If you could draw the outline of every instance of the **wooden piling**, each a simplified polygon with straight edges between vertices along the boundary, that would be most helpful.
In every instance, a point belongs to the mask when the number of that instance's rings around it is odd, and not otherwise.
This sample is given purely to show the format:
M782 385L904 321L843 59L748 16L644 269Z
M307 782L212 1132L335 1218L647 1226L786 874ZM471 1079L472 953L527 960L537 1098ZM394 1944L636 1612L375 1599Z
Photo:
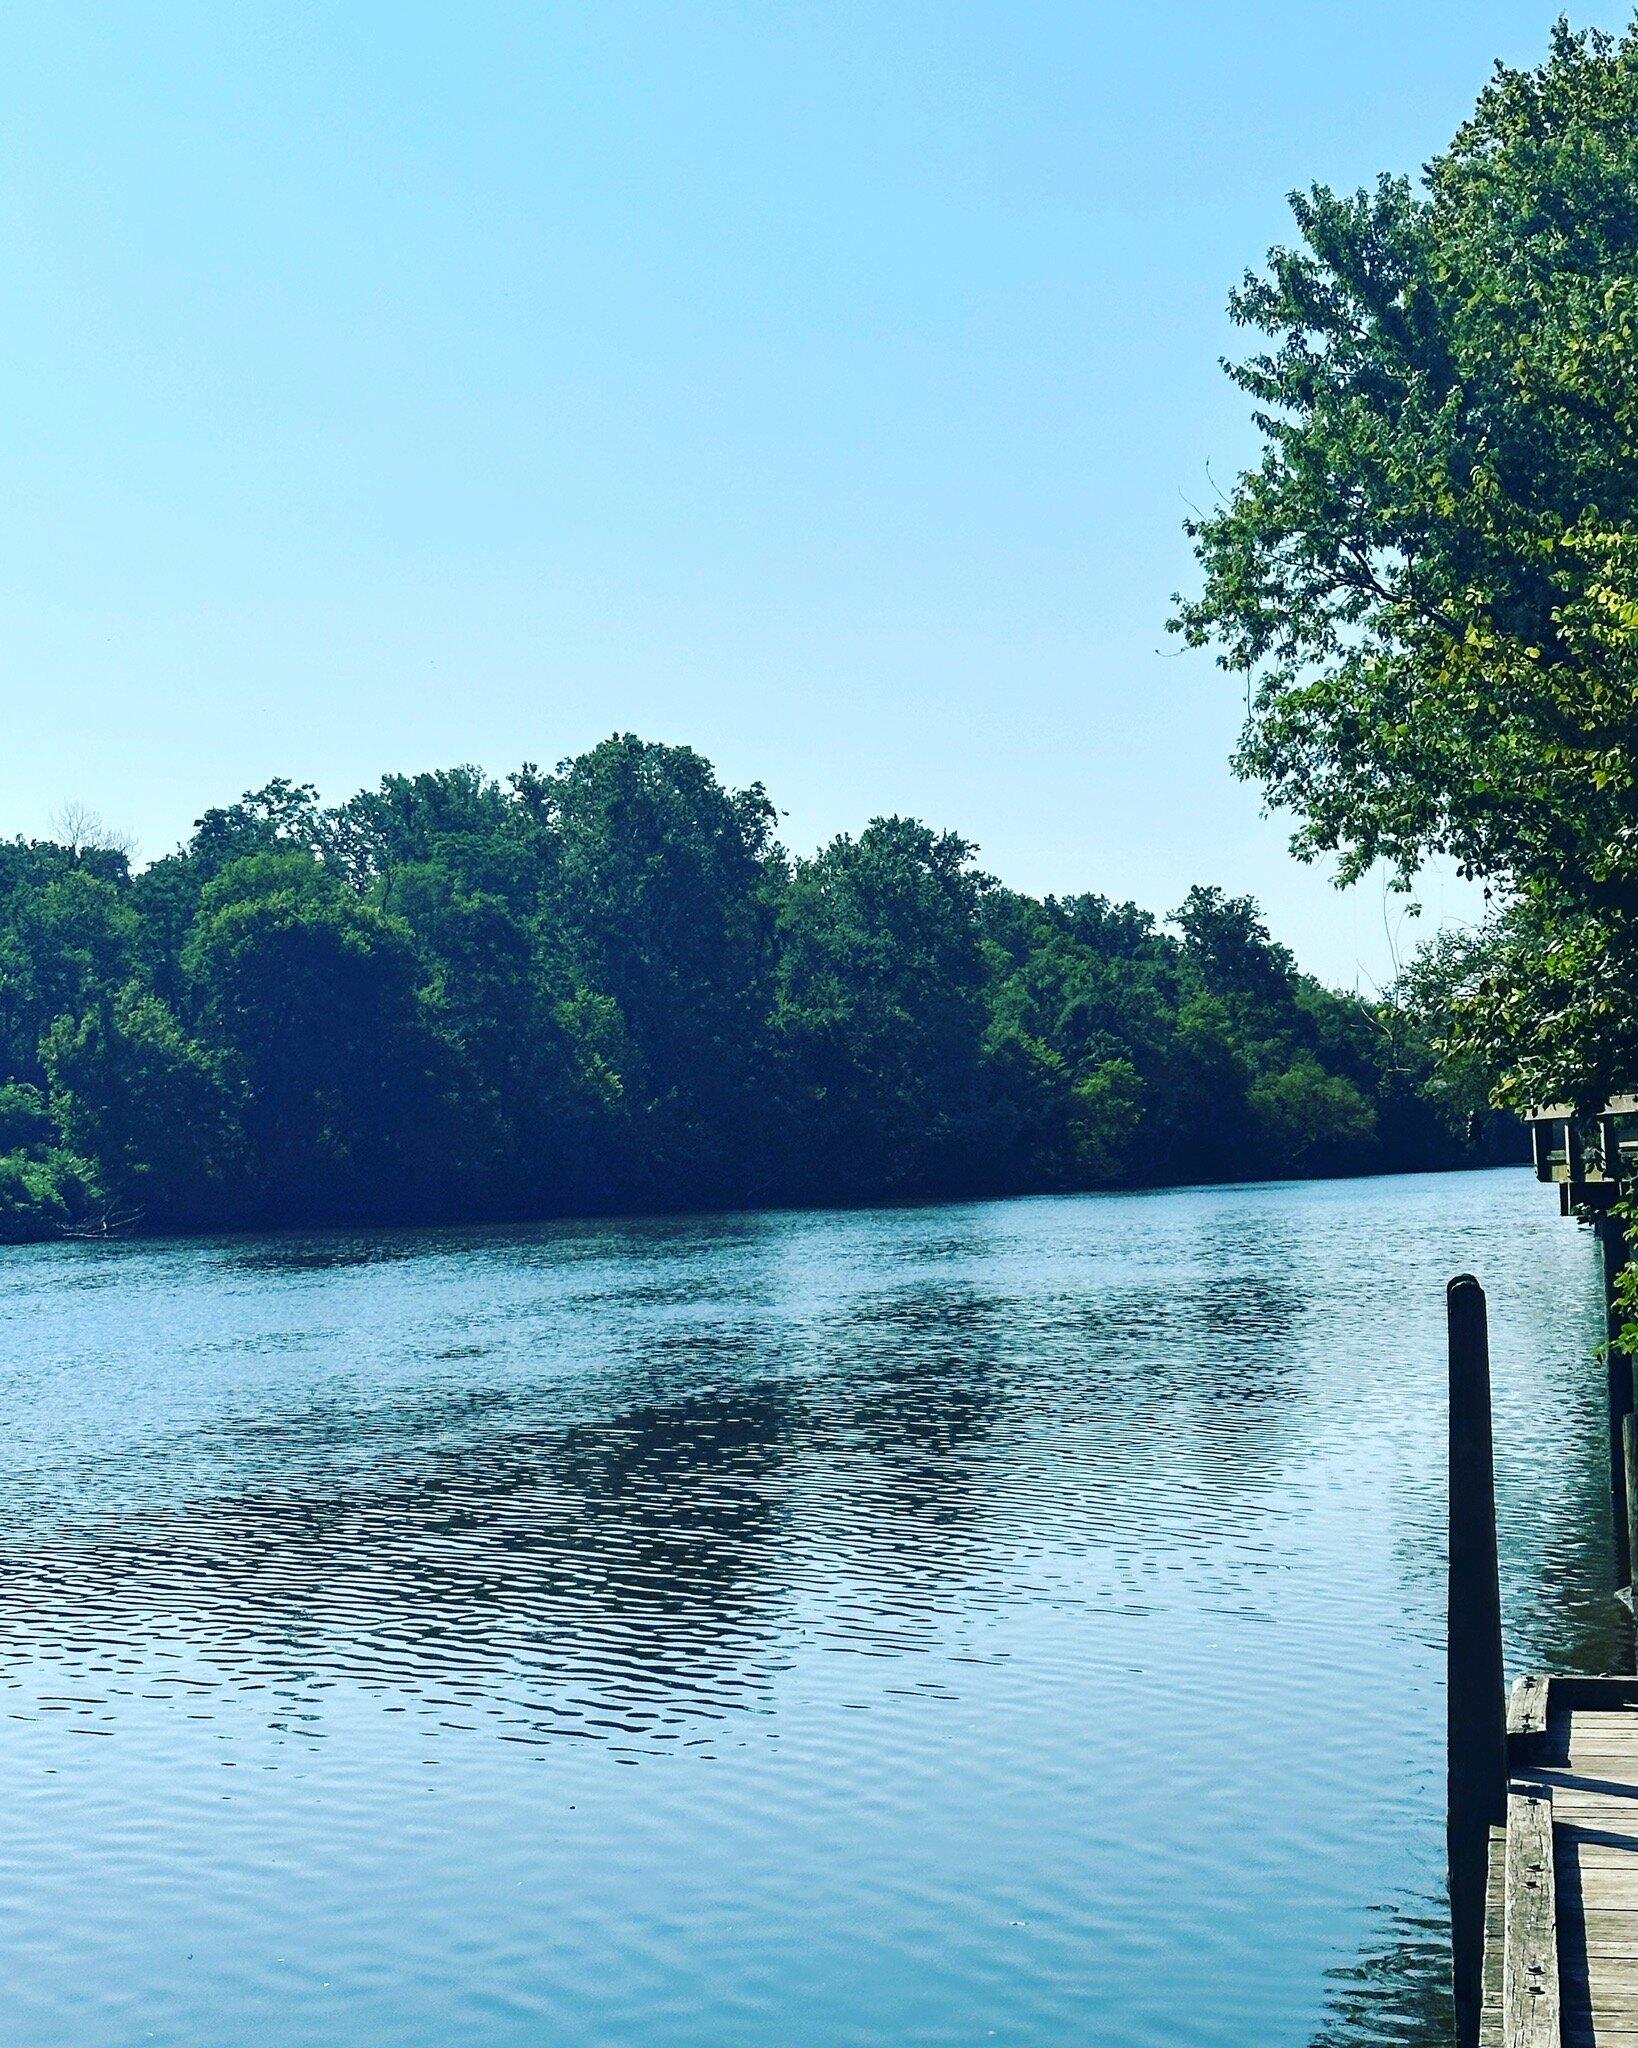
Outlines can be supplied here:
M1634 1412L1633 1359L1616 1345L1619 1323L1615 1297L1616 1285L1629 1257L1626 1233L1619 1219L1607 1210L1597 1218L1597 1231L1603 1251L1607 1342L1606 1360L1609 1430L1612 1528L1617 1585L1630 1587L1633 1578L1632 1531L1624 1436L1626 1419Z
M1624 1482L1624 1491L1629 1529L1638 1523L1638 1417L1630 1409L1622 1418ZM1630 1605L1631 1595L1629 1580L1628 1600Z
M1449 1554L1447 1655L1448 1867L1458 2048L1477 2048L1482 2004L1483 1951L1490 1831L1507 1821L1506 1708L1501 1629L1487 1320L1484 1292L1472 1275L1452 1279L1446 1292L1449 1354Z

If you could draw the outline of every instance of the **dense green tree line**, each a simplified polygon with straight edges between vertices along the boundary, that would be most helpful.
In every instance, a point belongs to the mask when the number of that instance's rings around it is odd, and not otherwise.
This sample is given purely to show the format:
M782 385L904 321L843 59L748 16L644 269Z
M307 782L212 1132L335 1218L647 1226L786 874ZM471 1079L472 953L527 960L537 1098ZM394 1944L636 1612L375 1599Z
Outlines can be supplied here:
M1142 911L1091 896L1033 901L985 878L965 841L905 818L883 818L801 860L776 843L774 810L761 788L731 792L696 752L617 736L549 774L528 766L501 783L468 768L390 778L334 809L286 781L204 814L186 847L141 869L98 844L0 843L0 1235L18 1238L83 1227L209 1228L356 1219L456 1219L612 1208L858 1199L1447 1165L1472 1155L1461 1105L1440 1099L1427 1052L1403 1016L1327 990L1297 970L1248 901L1196 888L1168 932Z

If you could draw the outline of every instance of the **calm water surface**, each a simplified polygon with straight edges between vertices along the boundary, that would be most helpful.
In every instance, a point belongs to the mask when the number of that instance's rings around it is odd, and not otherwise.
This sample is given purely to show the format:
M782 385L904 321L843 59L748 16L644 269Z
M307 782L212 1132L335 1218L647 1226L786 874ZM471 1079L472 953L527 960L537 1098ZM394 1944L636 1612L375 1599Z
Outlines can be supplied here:
M1434 2040L1441 2024L1443 1280L1471 1267L1492 1292L1510 1658L1610 1666L1626 1653L1607 1600L1595 1249L1524 1172L876 1211L0 1252L0 2039L34 2048L537 2048L879 2048L995 2042L1021 2048L1274 2048Z

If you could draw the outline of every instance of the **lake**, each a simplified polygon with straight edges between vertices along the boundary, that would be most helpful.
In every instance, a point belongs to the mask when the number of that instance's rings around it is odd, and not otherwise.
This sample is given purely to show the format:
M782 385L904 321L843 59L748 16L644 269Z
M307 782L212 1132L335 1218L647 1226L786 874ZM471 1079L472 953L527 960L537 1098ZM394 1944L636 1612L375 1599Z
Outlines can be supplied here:
M1628 1654L1608 1592L1598 1254L1525 1170L900 1209L24 1248L0 1252L0 2038L36 2048L542 2048L878 2048L997 2042L1019 2048L1345 2048L1436 2040L1442 2017L1444 1279L1471 1268L1491 1292L1508 1660L1610 1667Z

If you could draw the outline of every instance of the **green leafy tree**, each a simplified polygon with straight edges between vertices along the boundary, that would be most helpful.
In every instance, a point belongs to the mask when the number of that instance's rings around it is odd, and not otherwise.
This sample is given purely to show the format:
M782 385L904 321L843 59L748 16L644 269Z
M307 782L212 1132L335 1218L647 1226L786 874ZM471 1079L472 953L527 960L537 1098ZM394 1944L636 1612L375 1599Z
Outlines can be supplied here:
M1541 67L1498 70L1470 118L1416 186L1394 177L1353 196L1318 188L1292 198L1299 236L1235 294L1233 316L1262 342L1232 373L1253 402L1264 453L1220 509L1190 526L1205 576L1173 623L1256 681L1238 765L1298 816L1297 851L1339 853L1345 879L1384 859L1407 877L1430 854L1446 854L1518 906L1463 1004L1469 1046L1503 1072L1512 1099L1598 1092L1634 1078L1638 974L1638 461L1638 28L1619 39L1559 27Z
M1145 913L1092 896L1035 901L997 889L986 896L979 909L992 967L990 1053L998 1069L998 1099L1015 1127L1003 1148L1017 1184L1095 1185L1164 1176L1174 1111L1178 949Z
M261 789L246 793L237 803L208 809L195 825L188 852L191 869L203 880L210 880L230 864L257 854L281 852L317 852L327 837L316 788L277 777Z
M44 1151L55 1140L56 1128L40 1089L27 1083L12 1081L0 1086L0 1153Z
M1346 1167L1376 1137L1376 1113L1358 1087L1344 1076L1326 1071L1312 1055L1301 1055L1285 1070L1258 1078L1248 1092L1248 1101L1268 1142L1267 1160L1277 1169L1296 1175Z
M245 1194L246 1156L232 1101L214 1060L186 1035L164 1001L132 983L78 1020L62 1015L43 1039L42 1051L55 1123L71 1153L93 1164L95 1179L113 1213L163 1226L217 1226L239 1218Z
M499 897L517 915L536 907L549 869L548 846L535 817L510 790L470 765L449 770L390 776L322 817L314 833L328 864L364 893L374 888L386 907L395 908L399 876L407 869L443 869L465 894Z
M0 1154L0 1242L23 1243L47 1239L60 1234L73 1221L70 1207L49 1164L20 1153Z
M774 812L760 784L740 793L726 790L699 754L621 734L566 765L539 789L540 812L554 849L541 916L561 1001L586 992L613 1007L625 1064L617 1083L637 1146L621 1169L658 1199L729 1197L753 1190L761 1179L766 1137L763 1061L774 968L774 907L782 869L773 843Z
M986 1102L982 1061L989 974L977 917L986 880L973 869L969 843L903 817L874 820L856 840L841 836L812 861L796 864L781 912L781 959L775 1024L795 1078L806 1166L818 1190L856 1192L872 1187L907 1193L949 1173L974 1136Z
M259 1207L275 1219L419 1212L428 1200L430 1165L451 1125L439 1082L443 1053L422 1000L420 964L409 927L361 900L306 852L254 854L230 864L206 887L183 957L202 1037L219 1059L245 1135Z
M40 862L35 887L18 890L0 932L0 1028L4 1029L6 1061L12 1075L35 1082L44 1078L38 1050L42 1036L59 1015L79 1015L106 991L123 984L133 970L139 930L119 881L83 866Z

